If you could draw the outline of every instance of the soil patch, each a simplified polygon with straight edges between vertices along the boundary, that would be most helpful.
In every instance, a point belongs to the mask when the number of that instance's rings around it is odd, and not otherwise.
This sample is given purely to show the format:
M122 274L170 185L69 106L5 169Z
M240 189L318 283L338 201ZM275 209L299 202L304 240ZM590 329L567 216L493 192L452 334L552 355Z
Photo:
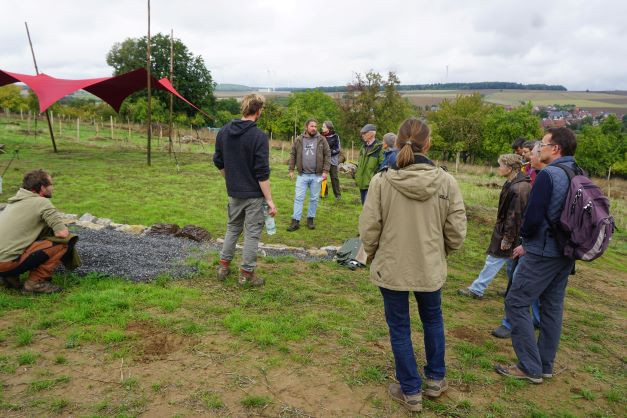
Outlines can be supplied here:
M486 338L484 335L485 333L469 327L462 326L449 331L449 334L459 339L464 340L470 342L474 344L481 345L485 342Z
M127 326L126 330L134 334L138 340L136 346L138 354L136 360L144 363L167 358L167 356L175 352L183 350L196 344L198 341L192 338L169 332L166 330L148 322L133 322Z

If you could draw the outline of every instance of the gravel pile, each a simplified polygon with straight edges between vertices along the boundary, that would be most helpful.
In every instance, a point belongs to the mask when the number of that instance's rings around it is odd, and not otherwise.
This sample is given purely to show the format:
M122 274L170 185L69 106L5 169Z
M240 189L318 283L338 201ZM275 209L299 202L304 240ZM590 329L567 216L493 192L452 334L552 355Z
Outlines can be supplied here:
M82 266L73 271L81 276L92 273L125 278L138 282L150 281L160 274L167 274L178 279L188 277L198 272L197 268L188 264L187 260L191 258L204 258L212 251L219 251L222 247L217 242L199 243L188 239L169 236L132 235L107 228L96 230L72 226L70 230L80 236L77 246L82 262ZM314 257L303 251L266 249L260 251L260 255L275 256L292 256L300 260L311 261L334 258L332 253L327 257Z
M80 237L77 246L82 262L82 266L73 272L82 275L93 273L126 278L136 281L148 281L161 274L168 274L178 278L187 277L197 272L197 268L186 264L188 258L194 256L198 258L214 248L209 244L200 244L187 239L168 236L138 236L115 231L110 229L93 230L74 226L70 229Z

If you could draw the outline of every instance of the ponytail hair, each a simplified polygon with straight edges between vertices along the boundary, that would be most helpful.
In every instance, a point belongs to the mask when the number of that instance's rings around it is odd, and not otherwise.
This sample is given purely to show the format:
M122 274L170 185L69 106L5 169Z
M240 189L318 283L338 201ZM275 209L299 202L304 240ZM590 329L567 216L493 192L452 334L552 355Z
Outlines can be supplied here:
M400 126L396 142L396 146L399 150L397 155L396 164L398 168L406 167L414 162L414 153L422 153L424 148L428 141L430 136L430 129L425 121L413 117L405 120Z

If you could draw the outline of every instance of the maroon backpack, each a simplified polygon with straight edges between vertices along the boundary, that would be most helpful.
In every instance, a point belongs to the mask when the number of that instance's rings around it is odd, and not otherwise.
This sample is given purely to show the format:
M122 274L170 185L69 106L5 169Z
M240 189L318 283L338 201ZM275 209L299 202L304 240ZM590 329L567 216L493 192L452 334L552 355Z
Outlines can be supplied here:
M614 220L610 213L610 203L608 198L604 196L600 188L590 180L582 169L575 165L574 169L562 164L555 165L564 170L569 179L569 188L557 227L557 240L563 250L564 255L575 260L591 261L601 256L608 247L614 228Z

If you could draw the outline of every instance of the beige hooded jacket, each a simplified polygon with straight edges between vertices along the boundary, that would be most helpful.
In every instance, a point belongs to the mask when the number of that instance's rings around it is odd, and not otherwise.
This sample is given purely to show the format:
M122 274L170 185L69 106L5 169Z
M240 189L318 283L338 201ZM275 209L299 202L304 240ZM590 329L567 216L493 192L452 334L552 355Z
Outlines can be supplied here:
M460 190L454 178L442 169L434 166L430 163L416 163L401 169L382 172L372 178L364 207L359 220L359 232L365 250L372 262L370 269L370 279L376 285L390 290L431 292L440 289L444 284L447 274L446 256L451 250L460 249L466 234L466 213ZM428 161L423 155L421 160Z

